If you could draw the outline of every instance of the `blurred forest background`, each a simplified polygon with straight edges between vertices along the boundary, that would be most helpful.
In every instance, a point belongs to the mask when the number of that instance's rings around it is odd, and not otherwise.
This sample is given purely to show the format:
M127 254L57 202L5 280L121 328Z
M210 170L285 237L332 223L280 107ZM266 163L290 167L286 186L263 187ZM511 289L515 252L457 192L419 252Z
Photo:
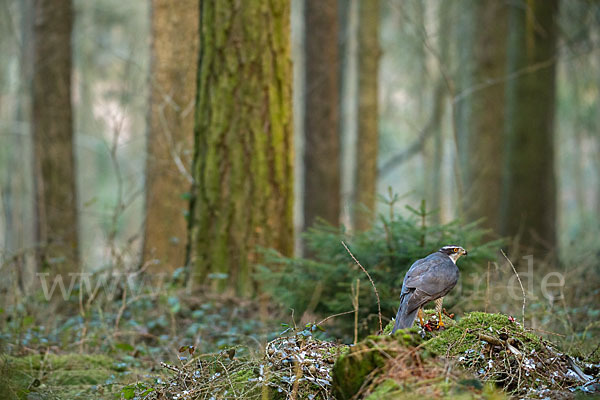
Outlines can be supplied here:
M528 323L564 334L562 340L583 343L600 331L600 2L593 0L312 0L234 1L0 0L0 228L4 342L34 346L67 340L85 346L137 345L139 337L159 343L203 343L206 350L274 330L273 321L290 322L290 307L299 322L361 307L362 334L374 330L377 310L370 285L339 242L345 239L378 285L385 319L394 316L403 275L412 262L447 244L463 245L474 257L465 260L461 284L446 303L456 312L481 308L520 315L522 299L505 295L517 285L498 250L504 248L526 281ZM50 305L40 306L40 285L61 273L68 288L69 273L129 273L115 288L112 311L75 279L69 303L53 304L53 321L45 321ZM130 277L153 276L149 295L132 292ZM352 338L353 315L332 323L343 338ZM551 273L556 284L549 295L539 285Z

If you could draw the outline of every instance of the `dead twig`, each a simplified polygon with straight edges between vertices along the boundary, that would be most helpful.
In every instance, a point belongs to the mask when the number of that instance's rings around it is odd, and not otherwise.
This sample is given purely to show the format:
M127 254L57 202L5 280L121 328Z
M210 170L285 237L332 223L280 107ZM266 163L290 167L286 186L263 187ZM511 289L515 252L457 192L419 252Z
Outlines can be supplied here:
M297 329L297 328L294 316L295 311L292 307L290 310L291 310L291 317L294 327L294 331L298 330Z
M360 280L361 279L357 278L356 283L356 290L352 285L353 299L352 299L354 310L355 308L354 323L354 339L353 344L355 345L357 344L358 336L358 324L359 302L359 298Z
M349 311L339 313L337 314L331 315L322 320L315 325L321 326L319 325L321 325L330 319L340 316L352 313L356 312L355 311L354 309Z
M115 322L115 326L114 330L118 332L120 320L127 306L127 286L124 286L123 290L121 307L119 308L117 316Z
M367 276L374 290L376 297L378 307L379 329L379 333L383 332L381 311L380 300L377 289L373 281L368 272L360 263L354 256L347 246L344 241L341 241L342 244L351 257Z
M494 337L480 333L478 335L479 339L485 341L490 344L503 347L505 343L498 339Z
M486 292L485 303L484 312L487 313L488 311L489 297L489 293L490 285L489 287L490 281L490 262L488 262L487 277L486 288Z
M500 250L502 254L506 259L512 268L517 278L522 291L523 298L522 311L522 324L524 330L525 328L525 314L526 300L526 296L524 288L521 280L519 275L516 270L513 264L502 249Z

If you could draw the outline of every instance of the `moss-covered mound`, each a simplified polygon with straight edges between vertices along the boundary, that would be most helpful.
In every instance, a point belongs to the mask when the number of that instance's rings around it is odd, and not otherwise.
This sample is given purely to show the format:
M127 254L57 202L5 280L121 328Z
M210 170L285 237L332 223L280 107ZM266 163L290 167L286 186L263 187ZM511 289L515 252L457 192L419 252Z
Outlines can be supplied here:
M427 345L428 348L435 351L439 354L447 356L454 356L465 352L473 348L473 345L481 341L481 336L491 335L504 333L501 337L510 336L517 337L526 342L530 348L539 350L546 344L539 336L531 332L524 330L520 323L508 316L501 314L491 314L480 312L472 312L464 316L457 322L451 324L447 324L447 329L432 333Z
M593 368L560 351L552 344L533 332L524 329L515 319L505 315L475 312L468 314L444 331L433 332L432 337L423 345L429 350L456 362L461 366L474 373L483 381L493 382L514 395L543 398L552 393L562 392L567 393L578 390L584 393L589 392L597 379L591 375Z
M92 355L70 354L58 355L50 354L17 357L5 356L0 359L0 399L112 399L121 387L117 383L131 380L123 365L105 355Z
M530 398L573 397L575 392L583 394L595 393L598 389L598 365L582 362L557 350L555 346L535 333L524 329L515 319L505 315L474 312L466 315L457 322L444 316L445 329L438 329L437 316L431 312L427 312L424 327L417 324L413 329L399 331L390 337L392 323L388 325L381 337L369 337L337 360L334 370L334 392L338 398L392 398L401 394L403 398L420 397L453 396L471 398L490 397L489 388L485 389L481 382L495 385L511 395ZM466 391L463 382L479 382Z
M348 353L339 357L335 364L333 372L333 395L338 399L364 398L372 400L404 398L454 398L467 399L490 398L504 398L502 394L490 386L486 386L472 375L462 370L448 368L448 364L439 358L424 345L426 342L417 328L398 331L393 335L371 336L352 348Z

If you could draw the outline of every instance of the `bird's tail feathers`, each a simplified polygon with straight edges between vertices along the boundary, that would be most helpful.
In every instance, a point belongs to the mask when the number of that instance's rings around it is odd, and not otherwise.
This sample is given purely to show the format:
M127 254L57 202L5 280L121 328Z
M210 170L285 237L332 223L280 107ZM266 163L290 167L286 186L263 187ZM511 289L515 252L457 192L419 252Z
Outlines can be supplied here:
M395 319L394 326L392 330L392 334L396 332L399 329L411 328L413 324L418 312L419 308L417 308L411 312L407 314L407 309L408 303L412 294L405 294L402 299Z

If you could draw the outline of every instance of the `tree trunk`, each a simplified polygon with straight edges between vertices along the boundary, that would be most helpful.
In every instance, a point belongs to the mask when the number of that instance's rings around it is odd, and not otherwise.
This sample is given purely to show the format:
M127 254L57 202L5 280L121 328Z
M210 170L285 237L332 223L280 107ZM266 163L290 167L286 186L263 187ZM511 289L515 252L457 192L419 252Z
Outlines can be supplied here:
M500 211L502 180L502 154L504 134L504 100L506 68L506 45L508 9L506 3L495 0L475 0L470 4L474 9L473 65L472 70L471 87L463 89L466 94L465 100L470 110L468 114L468 136L463 147L458 149L466 156L463 175L465 203L463 206L466 218L472 221L483 218L483 226L498 234L500 230Z
M454 137L456 149L456 161L458 168L457 183L458 201L460 207L464 198L463 183L467 177L469 155L467 151L471 128L470 123L472 111L472 102L469 90L473 88L475 61L474 55L475 27L476 23L475 16L476 0L461 0L458 6L461 10L457 14L456 35L458 43L456 48L457 64L455 79L457 91L453 99ZM462 209L459 209L460 212L462 216Z
M431 222L438 224L443 221L443 212L442 208L443 200L443 192L442 165L444 158L444 137L443 121L446 103L451 90L448 86L445 75L451 70L451 60L449 47L450 40L454 34L453 23L453 6L455 3L445 1L440 3L437 13L437 18L439 22L439 32L444 33L439 35L437 44L438 52L439 73L437 79L438 81L434 89L431 122L432 120L431 128L433 131L432 156L429 165L431 170L429 187L428 206L433 213L431 216Z
M146 208L145 231L143 257L145 261L156 259L161 263L160 269L172 270L184 265L187 230L187 224L184 213L187 210L191 185L191 149L193 145L194 119L194 106L197 87L193 83L197 76L197 59L199 39L199 9L197 0L152 0L151 83L149 125L147 146L146 181Z
M51 267L53 271L62 272L70 271L77 267L78 259L78 222L76 184L73 139L73 121L71 99L71 72L72 68L71 39L73 20L72 0L35 0L35 19L33 53L33 94L32 107L35 179L36 217L36 240L38 244L38 269Z
M28 293L34 282L33 277L35 266L35 255L32 249L35 242L33 187L32 177L33 165L31 135L30 125L20 123L14 126L10 141L7 145L7 157L5 167L5 181L8 186L10 207L6 227L7 239L5 253L13 260L19 287L23 293ZM31 107L33 56L34 0L20 0L12 3L18 3L19 24L17 32L19 40L21 44L18 67L19 73L17 84L18 89L10 96L15 103L14 114L7 118L19 121L31 121ZM0 105L0 109L5 108Z
M193 217L190 228L191 261L202 282L212 272L216 278L227 273L227 279L218 280L221 290L227 285L243 295L252 291L252 265L260 259L256 246L271 247L288 256L293 252L293 141L292 128L289 0L275 0L264 2L200 1L200 50L196 112L194 171L195 186L191 213Z
M304 230L312 226L318 217L333 225L339 224L340 210L340 157L339 112L340 103L339 92L339 74L340 62L338 36L339 32L337 0L307 0L305 4L305 55L306 59L305 78L305 106L304 117L305 121L304 166Z
M358 89L359 93L358 116L358 128L356 170L354 190L354 209L353 228L360 231L368 229L372 223L376 205L377 179L378 133L378 80L379 60L381 52L379 42L379 22L380 9L378 0L359 1L358 57L359 61Z
M359 15L359 2L354 0L338 0L339 27L341 40L339 48L340 54L340 118L339 125L340 147L340 222L351 228L353 217L354 188L356 183L356 155L358 112L358 37Z
M503 189L502 226L504 235L519 236L521 244L539 254L556 248L556 198L554 164L554 127L556 40L558 0L528 0L521 4L511 6L509 20L508 71L510 78L507 83L507 104L506 127L507 132L506 173Z

